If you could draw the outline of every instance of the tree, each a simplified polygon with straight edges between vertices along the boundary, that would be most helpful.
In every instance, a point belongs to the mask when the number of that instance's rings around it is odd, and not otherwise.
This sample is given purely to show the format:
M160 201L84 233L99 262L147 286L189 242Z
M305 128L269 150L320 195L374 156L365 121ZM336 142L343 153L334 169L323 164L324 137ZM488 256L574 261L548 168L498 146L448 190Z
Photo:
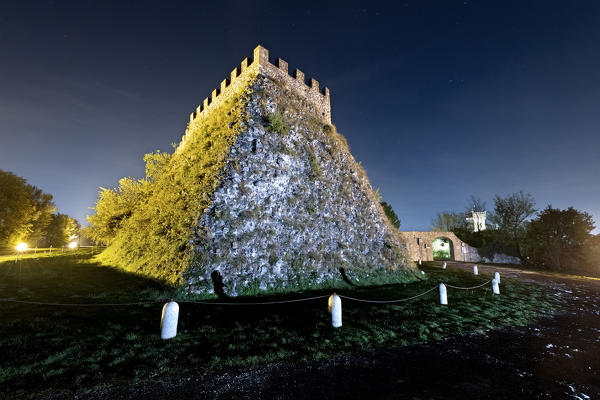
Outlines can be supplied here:
M432 231L446 232L453 231L460 229L465 227L465 219L463 214L449 211L438 213L432 220Z
M58 213L53 215L50 223L45 230L44 238L43 242L45 246L61 247L67 245L73 236L78 235L80 227L78 222L74 219L64 214Z
M52 196L32 185L27 184L26 180L10 172L0 170L0 245L13 245L20 241L36 241L42 238L45 229L49 224L56 209L52 201Z
M533 264L552 269L563 271L582 269L582 265L585 261L585 251L592 238L591 231L595 228L592 218L588 213L579 211L571 207L565 210L555 209L550 205L541 212L537 218L529 222L526 236L527 254Z
M401 224L400 220L397 215L389 204L384 201L385 202L381 202L381 204L388 219L392 225L399 229Z
M86 236L97 242L109 245L116 236L118 232L132 215L143 196L142 194L144 185L150 182L146 180L135 180L131 178L124 178L119 181L119 187L115 189L100 188L99 198L94 208L96 212L94 215L86 217L91 226L86 229Z
M597 276L600 275L600 234L590 237L586 244L585 259L585 266L588 273L591 273Z
M497 195L495 197L495 203L494 214L492 220L501 232L505 234L510 241L514 244L519 258L523 259L521 249L521 241L525 234L525 222L536 212L534 199L531 194L525 193L522 190L511 194L504 198Z
M486 202L481 200L481 198L471 195L467 201L467 206L465 210L467 214L470 214L472 211L477 212L482 212L486 211Z

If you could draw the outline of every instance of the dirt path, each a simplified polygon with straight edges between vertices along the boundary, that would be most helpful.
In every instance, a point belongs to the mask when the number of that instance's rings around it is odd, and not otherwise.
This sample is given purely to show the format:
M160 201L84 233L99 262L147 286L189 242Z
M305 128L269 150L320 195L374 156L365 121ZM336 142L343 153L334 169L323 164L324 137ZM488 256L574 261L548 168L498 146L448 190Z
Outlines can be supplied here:
M515 277L543 286L564 305L565 312L544 318L527 327L498 330L485 335L460 336L434 343L366 352L333 360L304 364L284 363L238 372L189 379L168 386L138 387L110 394L110 398L191 399L372 399L542 399L553 398L600 399L600 279L549 274L495 266L479 265L480 271L488 274L498 270L503 277ZM451 263L448 268L472 269L472 264Z
M509 267L497 265L489 265L472 263L452 262L448 262L448 268L454 268L468 271L472 271L473 265L477 265L480 272L485 274L490 275L497 271L503 276L514 278L518 278L523 281L532 283L541 284L556 282L568 283L569 284L584 283L588 284L591 288L595 287L600 290L600 278L588 277L584 276L555 273L546 271L528 270L513 267Z

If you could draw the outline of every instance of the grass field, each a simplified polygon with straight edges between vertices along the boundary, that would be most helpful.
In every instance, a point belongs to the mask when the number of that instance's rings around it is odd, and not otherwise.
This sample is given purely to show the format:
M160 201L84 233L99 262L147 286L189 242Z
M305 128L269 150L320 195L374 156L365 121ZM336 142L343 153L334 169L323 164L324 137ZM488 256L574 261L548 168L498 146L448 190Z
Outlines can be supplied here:
M146 305L94 307L66 307L0 302L0 385L5 398L38 398L50 394L72 395L135 383L166 381L225 369L240 368L282 360L311 360L376 348L393 347L442 339L467 332L483 332L493 328L526 324L537 316L553 312L557 307L540 288L503 278L500 296L492 296L491 285L472 291L448 290L449 306L441 306L437 289L414 301L388 305L375 305L343 300L343 328L332 329L325 299L303 303L262 306L218 306L185 303L178 292L151 281L94 262L91 251L71 251L61 255L23 258L17 262L11 254L0 258L0 298L45 302L84 303L157 302ZM417 283L368 287L351 287L337 292L354 297L373 299L397 299L419 294L442 282L460 286L470 286L487 281L491 277L458 271L444 271L432 263L422 267L426 274L423 281ZM179 335L165 342L158 337L162 303L172 298L180 299ZM278 296L247 299L253 302L316 296L329 292L317 291Z

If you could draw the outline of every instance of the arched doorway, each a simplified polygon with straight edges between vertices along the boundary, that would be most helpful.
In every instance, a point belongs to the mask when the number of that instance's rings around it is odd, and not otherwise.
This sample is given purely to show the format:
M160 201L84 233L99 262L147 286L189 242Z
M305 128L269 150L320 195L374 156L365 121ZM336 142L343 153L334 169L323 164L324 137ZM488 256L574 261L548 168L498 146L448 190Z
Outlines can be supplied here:
M432 244L433 260L455 260L454 253L454 246L452 240L446 237L439 237L432 240Z

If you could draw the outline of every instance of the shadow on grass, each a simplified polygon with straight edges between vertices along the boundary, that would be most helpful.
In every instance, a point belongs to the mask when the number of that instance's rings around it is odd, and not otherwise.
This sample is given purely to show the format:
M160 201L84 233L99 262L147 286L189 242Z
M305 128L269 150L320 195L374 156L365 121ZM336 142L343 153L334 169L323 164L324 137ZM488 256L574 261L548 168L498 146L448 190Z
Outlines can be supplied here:
M137 299L141 301L149 299L163 298L173 294L173 289L160 282L112 267L103 265L93 260L90 251L71 251L50 256L44 255L37 257L24 258L17 261L13 259L0 262L0 288L2 292L2 298L8 298L17 297L24 300L52 301L80 298L96 299L101 298L111 298L115 300L128 300Z

